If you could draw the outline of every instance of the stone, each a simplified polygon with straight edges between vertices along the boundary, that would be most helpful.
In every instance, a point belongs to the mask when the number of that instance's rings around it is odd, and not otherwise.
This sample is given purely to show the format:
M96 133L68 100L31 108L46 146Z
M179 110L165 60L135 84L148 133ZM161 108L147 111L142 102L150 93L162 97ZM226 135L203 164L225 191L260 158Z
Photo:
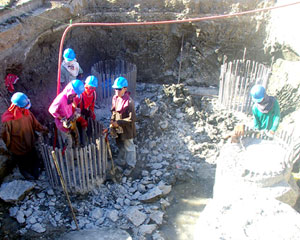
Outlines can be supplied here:
M98 208L93 209L90 213L89 216L94 219L98 219L102 217L103 216L103 212L102 209L97 207Z
M6 202L15 202L20 200L24 197L26 193L33 189L35 185L35 183L27 181L21 180L15 180L13 181L8 183L4 183L1 185L0 192L0 198Z
M118 212L117 210L112 210L108 212L107 216L111 221L115 222L119 219Z
M125 212L125 216L136 226L139 226L146 220L147 216L146 214L140 211L139 211L138 207L134 206L132 207L131 207Z
M157 225L155 224L151 224L147 225L145 224L140 226L138 231L140 235L150 234L156 229Z
M151 218L149 219L152 219L156 224L161 225L163 221L163 219L164 213L160 211L156 211L152 213L151 213L149 217Z
M95 229L92 229L76 231L67 233L60 237L58 240L132 240L131 236L125 231L117 228L99 228Z
M17 208L19 207L12 207L9 209L9 213L11 217L15 217L16 216L19 209Z
M42 233L46 231L46 229L39 223L35 223L35 224L31 226L31 229L34 231L38 233Z
M144 194L140 196L138 200L144 202L154 202L162 196L163 192L159 187L154 187Z
M21 224L25 222L24 213L23 211L19 210L16 216L17 221Z

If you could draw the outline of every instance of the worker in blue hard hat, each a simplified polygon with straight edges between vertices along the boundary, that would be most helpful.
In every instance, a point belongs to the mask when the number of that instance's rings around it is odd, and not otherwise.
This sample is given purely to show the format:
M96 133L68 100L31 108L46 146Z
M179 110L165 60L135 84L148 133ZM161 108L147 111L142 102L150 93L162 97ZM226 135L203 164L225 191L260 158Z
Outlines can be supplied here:
M71 134L75 132L78 135L77 129L71 127L75 125L71 123L76 123L77 118L80 116L80 109L77 109L75 98L78 97L79 99L84 90L84 85L82 81L77 79L71 81L64 89L53 101L50 106L49 109L50 114L55 118L55 123L57 127L60 131L64 143L67 147L71 148L73 144L72 138Z
M94 120L96 119L95 110L94 111L96 99L96 91L95 91L98 86L98 80L96 76L92 75L91 75L86 78L84 88L85 86L85 89L81 96L81 97L76 99L77 103L75 104L80 108L81 112L81 118L80 116L77 120L78 124L77 125L80 133L81 141L84 145L86 136L86 131L88 124L89 117L90 118Z
M134 101L130 96L130 92L128 92L128 82L126 78L122 77L116 78L112 87L115 91L115 94L112 99L112 106L111 110L112 114L110 128L111 126L111 132L114 133L119 151L118 159L116 162L120 165L127 165L127 167L123 174L129 175L136 164L136 152L135 145L133 140L136 135L136 129L135 125L136 117Z
M276 98L272 96L267 95L265 88L261 85L257 84L252 87L250 94L254 103L252 110L253 115L254 119L254 129L258 130L262 130L266 131L272 135L274 135L279 126L280 118L280 109L279 104ZM236 138L244 135L245 125L241 124L241 125L236 126L234 132L235 132L233 137Z
M34 144L35 144L35 131L44 132L48 132L48 128L40 124L29 109L31 107L31 103L28 97L24 93L20 92L15 92L11 98L11 104L7 111L3 113L2 118L2 138L6 145L8 150L12 153L12 158L16 163L19 168L21 174L27 179L38 179L42 166L41 162L38 157Z
M61 80L60 78L61 89L65 89L63 88L71 81L79 78L83 71L78 62L77 63L76 55L73 49L69 48L68 48L64 50L63 57L64 59L61 65Z
M280 120L280 109L279 104L276 98L272 96L267 95L265 88L261 85L256 85L254 86L253 86L250 93L252 97L254 104L252 108L252 112L254 117L254 128L258 130L267 130L272 134L276 133L275 132L278 128Z

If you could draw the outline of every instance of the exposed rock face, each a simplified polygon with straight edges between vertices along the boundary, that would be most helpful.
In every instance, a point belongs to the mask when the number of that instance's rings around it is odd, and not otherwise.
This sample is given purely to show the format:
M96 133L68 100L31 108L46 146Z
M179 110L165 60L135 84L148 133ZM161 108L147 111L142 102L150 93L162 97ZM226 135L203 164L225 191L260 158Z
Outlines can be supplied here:
M179 67L181 61L181 68L180 81L192 85L218 85L219 69L224 53L230 59L237 57L241 58L245 46L248 50L248 56L254 56L265 59L262 49L265 36L265 12L238 18L228 18L222 21L206 21L190 24L182 24L147 26L113 27L80 27L72 29L67 35L64 47L73 47L76 53L78 61L84 70L85 75L89 74L92 65L100 60L121 59L136 64L138 69L138 79L145 82L174 83L178 81ZM133 22L166 20L190 18L228 13L254 9L258 6L268 6L272 1L252 1L241 4L237 0L212 2L208 0L196 1L155 1L93 1L77 0L68 2L47 2L43 5L32 5L32 8L37 7L33 12L5 22L3 29L0 33L0 61L4 64L0 65L0 79L4 78L9 68L14 64L21 65L22 71L17 75L21 78L15 88L19 91L24 91L32 98L33 110L38 113L44 109L39 103L49 105L55 94L59 42L64 30L71 19L75 22ZM183 36L183 51L180 53L182 38ZM38 101L42 94L44 101Z

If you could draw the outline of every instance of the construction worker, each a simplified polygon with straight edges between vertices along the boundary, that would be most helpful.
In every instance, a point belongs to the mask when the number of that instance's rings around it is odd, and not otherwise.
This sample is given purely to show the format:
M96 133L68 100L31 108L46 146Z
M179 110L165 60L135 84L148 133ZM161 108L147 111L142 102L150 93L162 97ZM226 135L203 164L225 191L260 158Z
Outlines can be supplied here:
M256 86L252 87L251 92L252 99L255 103L252 108L252 112L254 117L254 128L258 130L268 130L273 136L279 125L280 119L280 108L278 102L275 97L269 96L266 93L265 88L261 85L254 85Z
M11 104L9 108L3 113L2 118L2 137L8 149L12 153L12 158L16 163L19 168L20 172L25 178L29 180L38 179L42 165L39 159L34 145L35 143L35 131L46 133L48 132L47 127L41 125L31 112L29 109L31 107L31 103L28 97L24 93L20 92L15 92L11 98Z
M278 102L275 97L270 96L266 94L265 88L261 85L254 85L251 90L250 94L254 103L252 108L252 112L254 117L254 129L258 130L262 130L266 131L272 135L274 135L279 125L280 119L280 108ZM244 125L240 125L235 128L235 136L239 137L240 136L244 135Z
M135 124L136 118L135 107L134 102L130 96L130 92L127 91L128 85L128 81L123 77L116 78L112 87L115 89L115 94L112 99L112 105L111 112L112 112L110 125L111 133L114 133L116 137L116 143L119 149L118 161L116 162L120 165L124 165L127 164L127 168L124 173L125 175L129 175L136 164L136 152L135 145L133 139L136 135L136 129Z
M61 77L60 81L61 85L61 90L71 81L79 78L77 77L83 73L83 71L77 61L76 56L76 55L73 49L69 48L68 48L64 50L63 57L64 59L61 65Z
M82 138L81 142L84 144L86 140L86 131L85 131L88 125L88 119L90 118L94 120L96 119L96 116L94 111L96 98L96 93L95 91L98 86L98 80L95 76L91 75L86 78L85 83L85 90L82 94L80 99L78 98L75 100L79 103L76 105L80 108L81 112L81 118L80 116L77 120L78 124L79 122L78 126L81 138Z
M80 115L80 109L77 109L75 100L76 96L80 97L84 90L84 85L82 81L76 79L67 84L63 91L54 99L49 108L49 112L55 119L55 123L57 127L60 131L63 141L63 143L68 149L72 148L72 130L76 131L78 129L72 129L72 127L76 126L76 120Z

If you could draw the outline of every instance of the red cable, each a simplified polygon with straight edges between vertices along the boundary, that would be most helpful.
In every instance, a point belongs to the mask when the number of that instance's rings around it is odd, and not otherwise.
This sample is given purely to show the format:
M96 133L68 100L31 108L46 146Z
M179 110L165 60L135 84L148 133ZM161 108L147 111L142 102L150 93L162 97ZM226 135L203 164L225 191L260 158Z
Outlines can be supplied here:
M227 18L244 15L259 12L268 11L276 9L290 6L295 5L300 3L300 1L292 3L276 6L252 10L237 13L229 14L218 15L205 17L196 18L179 20L154 21L150 22L137 22L115 23L75 23L70 25L65 29L60 42L59 54L58 63L57 89L57 95L59 94L60 90L61 65L62 59L62 52L64 40L68 31L73 27L82 26L128 26L149 25L156 25L167 24L178 23L197 22L207 20L211 20L218 19Z

